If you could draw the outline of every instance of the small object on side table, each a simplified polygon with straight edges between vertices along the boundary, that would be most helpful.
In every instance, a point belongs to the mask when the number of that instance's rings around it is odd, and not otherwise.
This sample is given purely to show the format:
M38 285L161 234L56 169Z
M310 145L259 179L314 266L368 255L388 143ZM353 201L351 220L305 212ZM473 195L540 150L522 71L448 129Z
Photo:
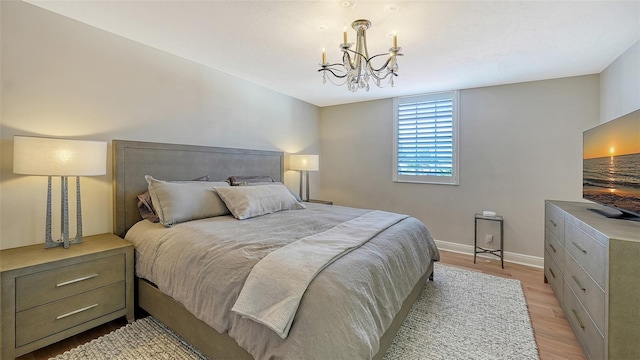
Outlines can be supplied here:
M474 265L476 261L477 254L482 253L488 253L496 256L500 258L502 267L504 270L504 221L502 216L495 215L493 216L486 216L483 214L476 213L474 221ZM477 228L478 220L497 221L500 225L500 245L499 249L488 249L478 246L477 239Z
M41 244L0 250L0 308L2 321L1 326L0 359L12 359L123 316L130 322L134 322L134 303L133 292L134 274L133 245L112 233L84 237L83 242L67 249L61 248L44 249Z

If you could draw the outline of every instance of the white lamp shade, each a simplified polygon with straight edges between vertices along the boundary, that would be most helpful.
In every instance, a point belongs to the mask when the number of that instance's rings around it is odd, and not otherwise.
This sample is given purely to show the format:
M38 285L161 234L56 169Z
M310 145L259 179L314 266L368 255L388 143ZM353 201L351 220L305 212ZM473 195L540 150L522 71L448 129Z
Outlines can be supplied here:
M290 155L290 164L289 168L292 170L309 171L319 171L319 155Z
M31 175L60 176L93 176L106 174L107 143L103 141L95 141L60 139L18 136L14 136L14 153L13 172L18 174Z

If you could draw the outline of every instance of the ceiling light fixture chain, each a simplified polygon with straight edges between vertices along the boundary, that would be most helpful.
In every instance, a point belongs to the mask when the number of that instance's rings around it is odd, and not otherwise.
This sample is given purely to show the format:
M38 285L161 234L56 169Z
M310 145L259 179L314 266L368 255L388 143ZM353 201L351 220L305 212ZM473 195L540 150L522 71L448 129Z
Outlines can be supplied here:
M328 80L333 84L339 86L346 84L349 91L355 92L359 89L364 89L368 92L370 88L369 84L369 80L373 79L374 84L379 87L383 87L389 84L393 87L394 83L393 77L398 75L398 69L397 56L404 56L400 52L401 48L397 46L397 37L394 33L393 40L393 44L388 53L378 54L370 57L368 53L366 38L366 30L372 26L369 20L360 19L353 22L352 27L357 32L356 39L355 51L351 49L352 43L347 42L347 36L346 27L343 36L344 42L339 45L340 49L343 53L343 62L330 64L326 62L326 51L323 48L321 68L317 70L323 73L323 84ZM375 68L372 63L372 59L386 55L386 60L379 68ZM345 81L341 83L334 82L328 73L339 79L344 79ZM386 83L382 83L388 78L389 79Z

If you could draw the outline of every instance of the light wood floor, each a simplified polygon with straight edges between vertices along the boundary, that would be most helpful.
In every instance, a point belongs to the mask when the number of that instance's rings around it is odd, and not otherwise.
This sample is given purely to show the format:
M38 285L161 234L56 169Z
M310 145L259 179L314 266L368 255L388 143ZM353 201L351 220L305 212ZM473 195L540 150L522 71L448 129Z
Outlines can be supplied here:
M558 302L549 285L544 283L543 270L526 266L505 262L505 269L502 269L498 260L490 260L479 256L475 265L473 261L473 256L445 251L441 251L441 263L499 276L517 279L521 281L528 307L541 360L572 359L585 359L585 356Z
M505 262L505 269L501 269L499 261L479 258L477 264L473 264L473 256L445 251L441 251L441 263L499 276L519 279L522 283L527 303L541 360L556 360L561 359L584 360L585 356L571 329L557 300L553 294L550 286L543 281L543 270ZM19 360L36 360L47 359L112 331L126 324L125 319L120 319L91 330L68 339L20 357Z

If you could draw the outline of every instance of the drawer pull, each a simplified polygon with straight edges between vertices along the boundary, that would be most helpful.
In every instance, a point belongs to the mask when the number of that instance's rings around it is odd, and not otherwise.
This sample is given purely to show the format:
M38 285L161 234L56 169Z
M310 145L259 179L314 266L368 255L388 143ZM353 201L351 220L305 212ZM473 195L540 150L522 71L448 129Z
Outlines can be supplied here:
M584 331L585 327L579 317L577 313L574 309L570 310L573 312L574 316L578 323L580 327L581 327Z
M555 254L557 252L555 248L552 244L549 244L550 247Z
M587 251L579 245L576 242L572 241L573 245L579 250L585 254L587 253Z
M574 281L582 291L586 292L586 288L583 287L583 286L580 282L576 277L577 276L572 275L572 278Z
M97 303L92 305L75 310L68 313L57 316L56 319L59 320L72 315L78 314L78 313L86 311L96 307L100 304Z
M64 286L90 279L98 276L98 274L92 274L90 275L89 275L75 279L63 282L56 284L56 287L60 287Z
M549 220L552 225L556 227L557 227L557 225L554 221L550 219L551 220Z
M556 276L554 272L550 267L549 270L549 271L553 278L554 278L555 280Z

